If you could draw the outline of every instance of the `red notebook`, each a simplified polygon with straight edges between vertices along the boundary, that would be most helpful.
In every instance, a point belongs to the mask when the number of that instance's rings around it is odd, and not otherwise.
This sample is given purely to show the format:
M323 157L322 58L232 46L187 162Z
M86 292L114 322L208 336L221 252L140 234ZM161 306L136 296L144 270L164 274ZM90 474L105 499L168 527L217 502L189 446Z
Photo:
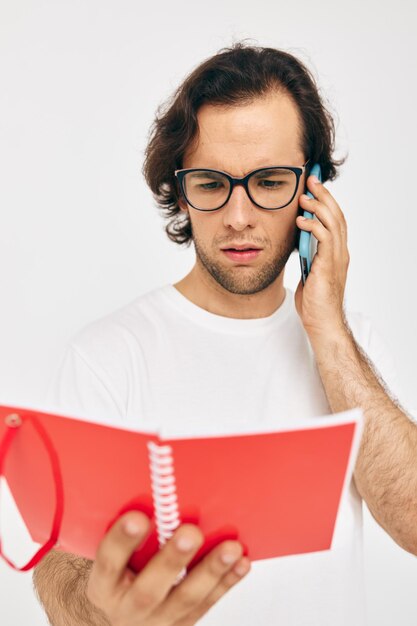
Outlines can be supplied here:
M330 416L318 417L288 429L221 435L166 437L162 432L148 433L94 423L78 417L0 404L0 475L5 477L16 504L33 540L43 545L33 558L23 567L17 567L0 551L1 555L11 567L24 571L33 567L51 547L94 559L98 545L105 532L121 513L130 509L145 511L152 520L151 531L144 542L132 555L128 566L137 572L169 538L180 523L191 522L199 525L206 540L189 565L189 570L215 545L225 539L239 539L251 561L330 549L340 503L350 483L362 433L363 419L360 408Z

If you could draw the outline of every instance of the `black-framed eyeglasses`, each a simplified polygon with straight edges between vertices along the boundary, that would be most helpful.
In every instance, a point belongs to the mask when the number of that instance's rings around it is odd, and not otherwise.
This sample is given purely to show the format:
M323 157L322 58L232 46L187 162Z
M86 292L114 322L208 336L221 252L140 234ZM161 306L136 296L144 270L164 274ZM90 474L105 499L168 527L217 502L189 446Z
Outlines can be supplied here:
M207 168L199 168L177 169L174 173L178 180L181 192L188 204L198 211L214 211L223 207L228 201L236 185L243 185L250 200L258 207L267 210L276 210L284 207L291 203L296 194L301 176L305 170L309 160L299 167L291 166L271 166L255 169L242 178L236 178L223 171Z

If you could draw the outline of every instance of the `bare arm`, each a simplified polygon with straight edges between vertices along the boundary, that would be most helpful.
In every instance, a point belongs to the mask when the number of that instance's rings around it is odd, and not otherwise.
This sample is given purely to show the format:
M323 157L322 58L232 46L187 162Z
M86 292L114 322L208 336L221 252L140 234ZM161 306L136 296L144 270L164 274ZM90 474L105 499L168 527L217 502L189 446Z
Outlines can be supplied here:
M347 326L344 331L315 340L311 337L321 378L333 413L359 406L363 409L365 422L360 449L354 473L355 482L359 492L365 500L373 516L401 547L417 556L417 527L416 522L417 500L417 426L400 407L398 401L390 396L383 381L367 356L355 340L350 330Z
M374 517L402 548L417 556L417 526L416 522L417 500L417 426L387 391L384 384L367 356L356 342L346 321L344 313L344 293L350 257L347 246L347 224L342 210L327 188L309 176L307 180L308 188L316 199L309 199L300 195L301 206L316 215L317 220L297 218L297 223L302 230L312 232L318 241L318 249L305 285L300 282L295 295L296 308L312 345L325 391L333 413L355 407L362 407L365 419L364 431L354 474L356 485ZM388 304L391 293L387 288L386 297Z
M151 558L139 573L135 574L127 565L133 551L142 544L150 529L150 519L142 513L132 511L121 516L108 531L100 543L94 561L55 551L48 553L37 566L34 573L35 589L53 626L107 626L114 624L121 626L154 626L159 623L168 626L192 626L232 587L250 571L250 561L243 553L243 547L238 541L226 540L217 545L184 576L178 581L178 576L184 572L204 541L204 536L196 525L182 523L161 549Z
M58 551L51 550L34 569L33 576L33 583L35 592L46 613L50 623L54 626L109 626L110 623L102 612L89 601L85 593L87 582L93 562L78 556Z

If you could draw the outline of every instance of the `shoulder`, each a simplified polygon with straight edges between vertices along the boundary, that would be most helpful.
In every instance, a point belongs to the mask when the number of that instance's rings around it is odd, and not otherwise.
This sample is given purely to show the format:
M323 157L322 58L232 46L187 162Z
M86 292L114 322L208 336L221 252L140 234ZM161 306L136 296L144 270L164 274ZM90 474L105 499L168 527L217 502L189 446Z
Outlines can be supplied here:
M350 310L346 310L345 315L350 329L356 341L365 352L369 354L370 358L374 357L378 360L378 355L384 353L390 353L390 349L381 329L377 325L375 321L368 315L358 311Z
M391 348L383 333L374 320L369 316L357 311L346 311L346 319L354 337L357 343L365 353L366 357L370 360L375 372L383 382L385 387L395 395L398 390L398 383L396 365L393 356Z
M49 383L46 395L47 406L61 407L75 414L94 417L98 415L124 419L127 399L133 386L138 384L139 375L143 362L142 347L146 337L151 336L150 329L158 323L155 312L159 305L159 293L160 287L150 292L141 295L125 305L85 325L70 338L57 369L53 374Z
M358 311L352 310L346 310L345 315L349 326L355 339L365 351L369 346L370 338L373 328L373 324L370 316Z
M138 296L133 300L109 313L86 324L77 331L70 339L70 347L86 359L105 358L113 360L132 350L132 347L139 348L141 343L141 338L148 337L157 322L158 311L160 311L160 302L165 286L161 286Z
M85 379L88 371L88 378L93 377L100 380L107 388L113 390L114 395L124 398L137 377L139 371L146 369L146 354L155 344L160 324L160 314L157 309L162 309L160 302L162 301L161 292L164 288L160 287L143 294L119 308L86 324L70 337L66 350L66 360L73 371Z

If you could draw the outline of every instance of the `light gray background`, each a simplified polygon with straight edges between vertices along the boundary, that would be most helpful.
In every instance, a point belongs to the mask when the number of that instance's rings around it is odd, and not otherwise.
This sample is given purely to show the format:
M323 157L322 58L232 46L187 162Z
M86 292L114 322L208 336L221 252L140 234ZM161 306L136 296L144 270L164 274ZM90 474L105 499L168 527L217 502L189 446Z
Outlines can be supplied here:
M0 394L2 402L40 404L69 337L86 323L109 312L158 285L177 281L193 266L194 249L183 250L166 238L162 222L140 172L148 130L156 108L199 62L235 40L249 37L252 43L282 48L299 56L312 70L337 121L338 155L350 154L338 180L327 185L348 218L351 260L347 290L347 307L370 315L391 349L403 391L400 398L408 408L417 407L414 355L417 351L415 282L416 201L414 196L416 129L416 5L412 1L382 2L350 1L244 2L145 2L120 0L22 1L2 0L0 7L0 285L2 300L0 315ZM365 521L366 578L370 625L411 625L417 623L417 559L399 548L366 512ZM0 563L1 624L41 626L48 623L31 592L31 574L17 573ZM298 279L297 257L291 257L285 283L295 290ZM7 545L12 556L19 540L10 535Z

